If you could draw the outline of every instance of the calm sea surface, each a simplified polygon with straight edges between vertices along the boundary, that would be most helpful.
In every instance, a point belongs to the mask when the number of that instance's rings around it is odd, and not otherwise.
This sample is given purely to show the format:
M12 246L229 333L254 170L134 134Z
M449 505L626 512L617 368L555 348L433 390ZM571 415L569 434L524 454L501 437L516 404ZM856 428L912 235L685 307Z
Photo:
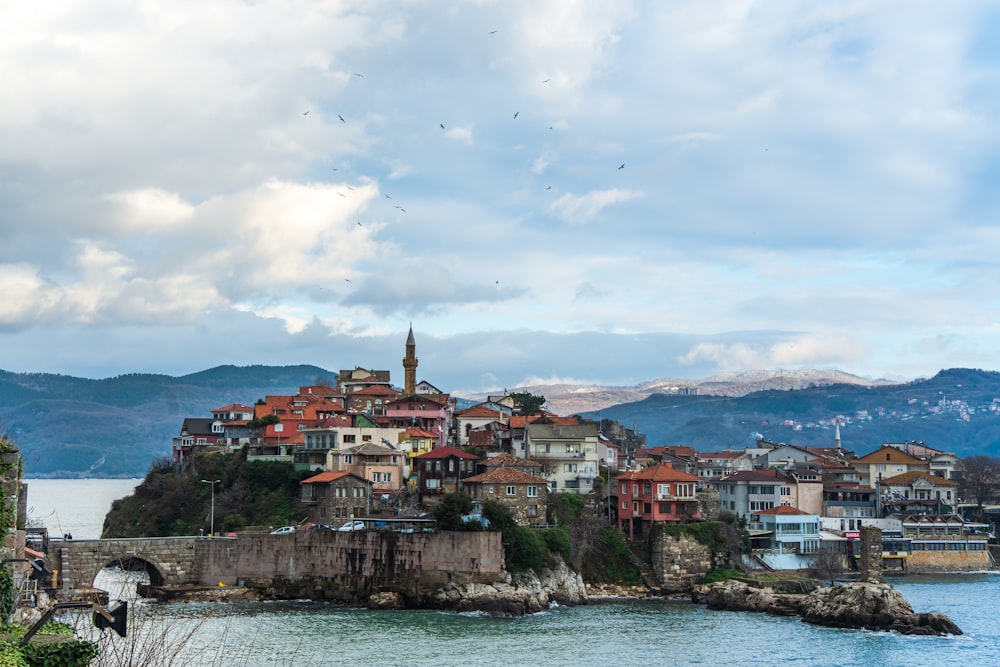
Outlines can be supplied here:
M966 633L958 637L909 637L893 634L811 627L796 619L737 612L714 612L685 602L661 600L631 601L597 601L583 607L559 607L540 614L513 619L429 611L367 611L305 601L298 602L157 604L138 601L133 606L133 640L169 647L150 659L136 659L133 664L219 665L385 665L429 666L474 665L774 665L778 664L866 666L887 665L1000 665L1000 622L995 609L1000 596L1000 572L956 575L913 577L892 581L917 610L947 613ZM47 502L43 511L56 513L66 530L83 535L97 534L110 501L132 490L123 480L31 480L30 494L43 485L50 499L61 498L60 503ZM128 595L134 584L130 574L105 570L96 582L117 597ZM93 496L105 493L105 503L95 518L70 520L79 497L85 492ZM125 642L108 631L102 642Z

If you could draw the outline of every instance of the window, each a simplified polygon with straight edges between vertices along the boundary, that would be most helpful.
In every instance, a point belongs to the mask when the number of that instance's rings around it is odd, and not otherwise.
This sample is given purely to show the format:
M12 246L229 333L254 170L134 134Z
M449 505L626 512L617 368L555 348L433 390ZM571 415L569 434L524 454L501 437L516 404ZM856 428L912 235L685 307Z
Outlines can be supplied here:
M373 472L372 475L372 481L376 483L382 482L381 481L381 473L377 472Z
M538 516L538 505L529 505L527 508L527 516L532 518Z
M437 479L426 479L425 482L425 487L428 489L437 489L441 487L441 480ZM491 488L491 494L492 492L492 486Z
M540 443L535 446L535 453L550 453L550 447L548 443Z
M344 434L343 437L343 441L346 445L347 443L354 444L356 441L356 436L353 434Z
M491 495L495 493L495 489L493 485L489 485L488 489L488 493Z
M534 485L529 485L526 489L526 495L530 498L534 498L538 496L538 487Z
M370 435L362 435L362 441L365 442L371 442L372 438L372 436Z
M506 488L506 495L509 496L516 496L516 486L512 485L507 485Z
M664 515L671 514L671 503L659 503L658 511L660 515Z
M576 473L578 468L578 464L574 463L570 463L568 464L564 464L564 472L569 473Z
M353 464L353 455L349 454L344 455L344 460L345 464L349 464L347 465Z
M391 483L392 481L392 473L390 472L387 472L383 473L383 481L387 483Z

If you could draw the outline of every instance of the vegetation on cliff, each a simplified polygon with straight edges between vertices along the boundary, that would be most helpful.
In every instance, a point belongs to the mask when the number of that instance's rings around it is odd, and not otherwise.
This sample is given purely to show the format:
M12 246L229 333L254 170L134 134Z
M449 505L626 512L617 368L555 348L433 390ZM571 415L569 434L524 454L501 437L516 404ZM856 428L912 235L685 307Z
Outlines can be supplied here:
M102 538L195 535L202 529L208 535L211 525L212 486L214 486L215 529L217 533L235 531L251 526L271 527L300 522L308 516L308 511L300 501L300 482L313 473L306 471L297 471L287 464L246 460L245 451L229 455L197 455L185 471L177 471L172 463L166 460L155 463L132 495L115 501L105 519Z

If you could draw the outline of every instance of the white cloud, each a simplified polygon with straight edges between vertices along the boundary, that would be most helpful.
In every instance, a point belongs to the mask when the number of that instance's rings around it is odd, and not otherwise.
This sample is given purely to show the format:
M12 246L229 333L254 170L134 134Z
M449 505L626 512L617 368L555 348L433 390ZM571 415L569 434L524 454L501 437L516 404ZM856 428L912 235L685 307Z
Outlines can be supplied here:
M605 208L614 204L628 201L639 196L638 192L616 189L593 191L579 196L568 193L561 196L548 207L548 211L566 222L577 224L585 222L595 217Z
M473 143L473 133L471 127L451 127L445 132L445 136L451 139L470 145Z

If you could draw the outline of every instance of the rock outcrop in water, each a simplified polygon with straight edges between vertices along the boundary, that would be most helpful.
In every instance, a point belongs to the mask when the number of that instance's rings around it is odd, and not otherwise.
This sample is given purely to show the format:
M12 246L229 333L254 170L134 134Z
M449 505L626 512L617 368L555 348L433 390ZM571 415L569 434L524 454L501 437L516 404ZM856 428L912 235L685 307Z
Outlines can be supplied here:
M555 603L562 605L578 605L587 603L586 589L581 575L571 570L560 560L557 564L534 571L510 574L499 581L491 583L446 584L426 594L419 606L460 611L478 611L500 616L515 616L543 611Z
M817 589L807 593L778 594L771 587L755 587L741 581L732 580L696 587L693 598L696 602L703 602L712 610L755 611L784 616L798 615L807 623L832 627L895 631L903 634L926 635L959 635L963 632L948 616L936 613L916 613L902 595L889 585L858 582Z

